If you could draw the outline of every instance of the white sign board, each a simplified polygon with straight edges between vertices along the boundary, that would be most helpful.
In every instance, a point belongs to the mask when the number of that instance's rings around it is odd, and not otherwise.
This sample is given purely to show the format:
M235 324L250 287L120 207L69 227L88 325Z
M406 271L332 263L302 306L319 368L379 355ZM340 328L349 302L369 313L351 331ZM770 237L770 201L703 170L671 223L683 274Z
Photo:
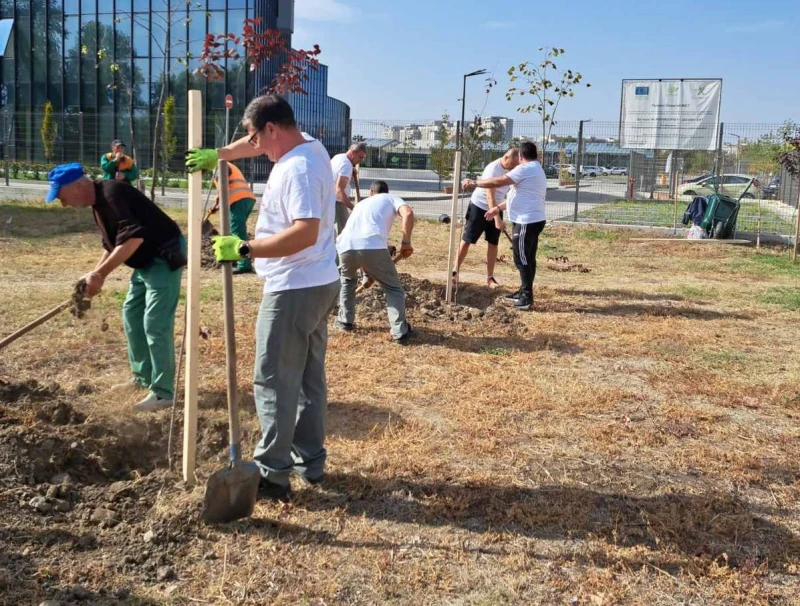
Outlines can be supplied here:
M631 149L679 150L712 150L717 149L721 101L722 79L672 79L668 80L623 80L620 127L620 147Z

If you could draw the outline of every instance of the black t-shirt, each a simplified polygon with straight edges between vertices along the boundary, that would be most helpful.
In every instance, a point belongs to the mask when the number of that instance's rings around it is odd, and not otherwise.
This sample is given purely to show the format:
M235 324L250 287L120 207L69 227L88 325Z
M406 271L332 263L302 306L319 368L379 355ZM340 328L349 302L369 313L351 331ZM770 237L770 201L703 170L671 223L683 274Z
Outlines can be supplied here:
M149 266L162 248L180 237L181 233L178 225L155 204L135 187L126 183L110 180L95 183L95 203L92 208L95 220L101 233L104 250L110 251L132 238L143 238L142 244L124 264L135 269Z

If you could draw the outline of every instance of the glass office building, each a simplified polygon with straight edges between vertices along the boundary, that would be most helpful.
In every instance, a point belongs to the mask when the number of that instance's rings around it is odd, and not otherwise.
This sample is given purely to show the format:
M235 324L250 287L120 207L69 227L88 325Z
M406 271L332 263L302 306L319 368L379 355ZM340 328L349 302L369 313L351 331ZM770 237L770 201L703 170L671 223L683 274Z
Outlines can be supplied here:
M279 64L277 60L268 61L252 72L244 61L227 60L224 80L210 81L194 72L206 33L239 33L246 18L261 17L263 26L279 29L289 45L293 28L294 0L191 0L187 6L186 0L0 0L0 19L14 19L12 35L0 72L0 124L7 153L18 160L45 161L40 131L46 102L51 102L59 136L52 162L78 160L95 163L115 137L129 142L132 125L140 167L149 167L158 102L163 87L176 98L176 131L179 151L185 146L187 89L203 90L205 146L219 146L224 142L225 122L224 98L230 92L235 104L230 116L232 132L247 102L271 82ZM303 85L308 95L288 95L303 129L322 139L333 154L349 144L349 106L327 95L327 66L320 66Z

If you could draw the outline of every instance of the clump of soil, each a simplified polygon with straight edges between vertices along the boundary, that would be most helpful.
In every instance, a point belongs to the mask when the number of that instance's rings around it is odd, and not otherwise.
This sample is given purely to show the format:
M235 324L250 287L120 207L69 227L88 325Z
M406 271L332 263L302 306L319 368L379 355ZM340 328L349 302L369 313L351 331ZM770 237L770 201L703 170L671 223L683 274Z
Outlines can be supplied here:
M201 240L201 267L205 268L216 269L220 267L220 265L217 261L213 249L212 238L220 233L215 229L211 228L208 233L203 233Z
M127 598L130 590L112 584L120 577L137 584L165 582L178 577L181 564L191 544L205 533L198 519L199 506L166 509L154 507L162 494L171 493L179 498L183 490L166 470L166 447L169 419L163 415L112 419L98 414L88 415L78 409L80 393L68 393L57 385L45 386L32 379L20 382L0 381L0 518L0 543L8 547L0 551L0 570L7 571L12 584L0 578L0 594L11 603L37 603L46 599L70 603L118 603ZM60 577L66 560L71 570L84 569L79 581L99 589L91 591L71 578ZM225 447L221 435L219 442L206 450ZM104 567L97 569L89 564L103 560ZM51 571L45 576L36 575L38 570ZM214 428L212 434L222 434L221 428Z
M580 273L587 273L591 272L591 268L581 263L571 263L569 258L565 256L559 256L555 257L548 257L548 264L547 266L549 270L559 272L569 272L576 271Z
M470 284L459 284L455 290L455 304L450 305L444 302L445 286L422 279L418 279L406 273L400 275L406 297L406 311L413 324L416 319L426 323L451 323L455 321L507 327L513 323L515 311L504 303L504 292ZM386 319L386 308L384 292L378 283L360 293L357 302L357 315L361 320L365 319L381 321Z
M80 279L75 285L71 299L71 304L69 309L71 314L79 319L84 318L85 314L91 307L91 300L86 295L86 291L87 285L84 279Z

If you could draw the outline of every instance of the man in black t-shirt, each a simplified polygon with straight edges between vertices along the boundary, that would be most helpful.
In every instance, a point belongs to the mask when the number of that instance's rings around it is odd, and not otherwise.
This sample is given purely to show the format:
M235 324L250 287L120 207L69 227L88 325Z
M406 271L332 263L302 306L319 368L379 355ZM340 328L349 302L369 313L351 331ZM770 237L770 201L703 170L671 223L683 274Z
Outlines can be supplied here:
M123 306L123 324L128 346L128 355L132 373L131 380L121 385L149 389L148 395L134 407L138 411L153 411L172 406L175 368L174 343L174 318L180 292L182 270L186 263L186 243L177 224L135 187L120 181L96 182L86 177L80 164L74 163L56 167L48 175L51 188L45 201L51 202L58 198L62 205L77 208L91 207L101 236L104 253L94 269L84 276L87 286L87 295L91 297L99 293L108 275L123 263L132 268L129 290Z

